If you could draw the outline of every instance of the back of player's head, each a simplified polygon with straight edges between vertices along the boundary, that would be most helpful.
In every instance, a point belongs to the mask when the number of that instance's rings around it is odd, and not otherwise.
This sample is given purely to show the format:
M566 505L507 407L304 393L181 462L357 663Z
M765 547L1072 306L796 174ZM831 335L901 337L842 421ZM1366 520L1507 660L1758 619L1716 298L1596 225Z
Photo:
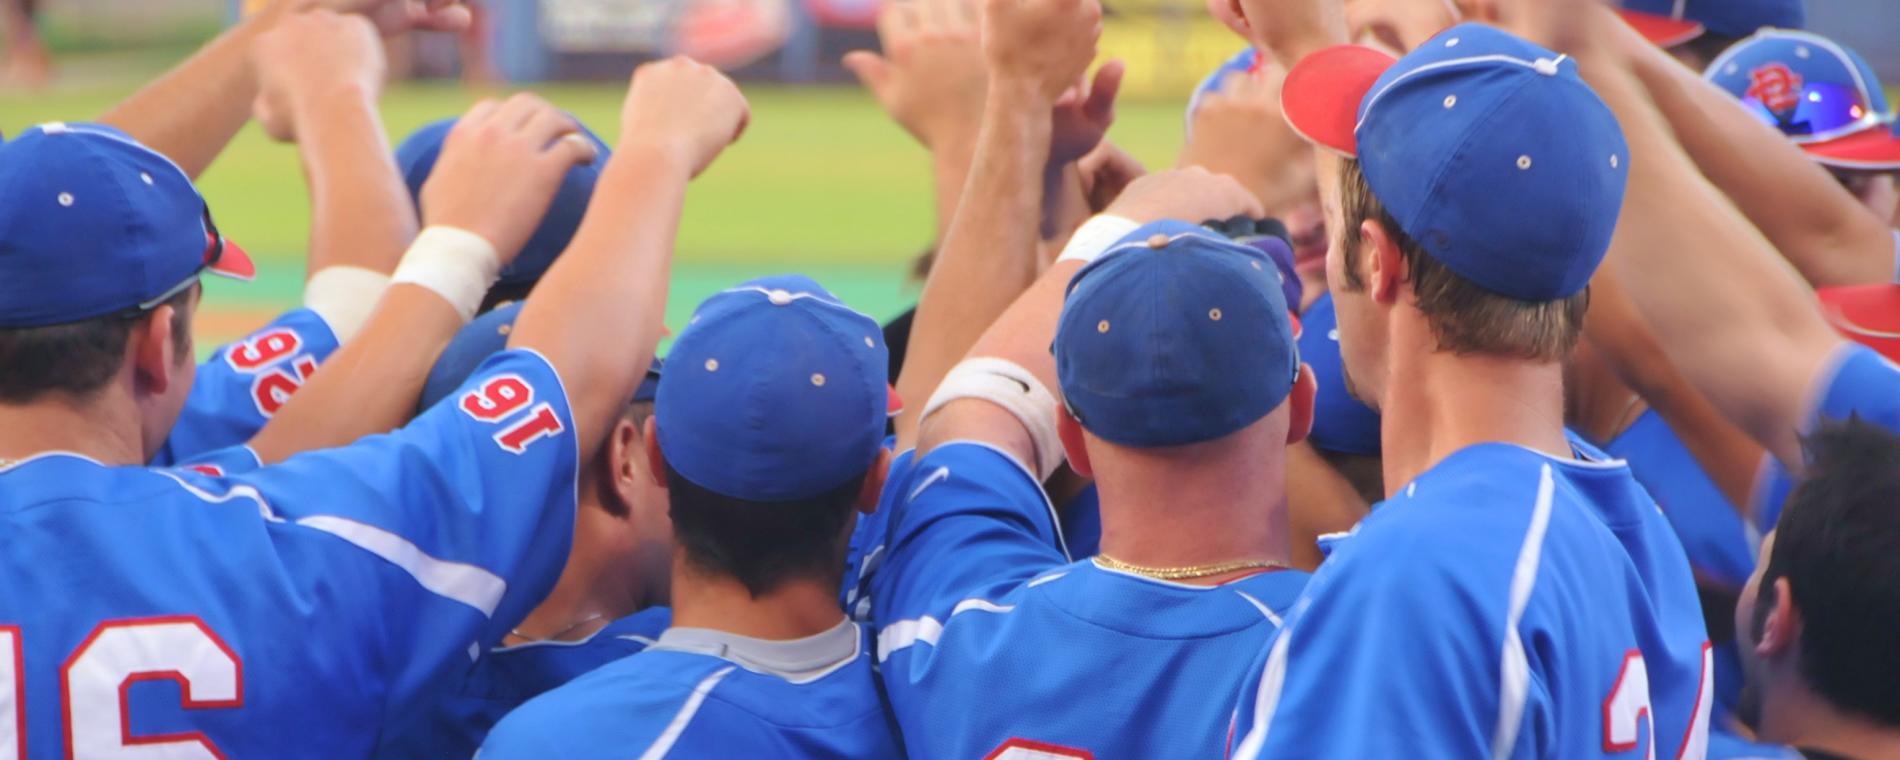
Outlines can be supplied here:
M1069 411L1085 430L1104 441L1133 448L1162 448L1215 440L1245 428L1281 406L1293 391L1301 367L1280 271L1262 251L1193 225L1165 220L1139 228L1080 271L1071 281L1053 345L1061 391Z
M256 271L246 253L217 233L206 204L183 171L165 157L138 144L123 132L101 125L51 123L30 129L0 147L0 401L22 403L53 392L83 397L100 389L119 371L133 325L163 306L175 308L170 331L176 355L190 361L189 302L199 277L206 272L247 279Z
M887 354L878 322L846 306L816 283L799 275L761 278L715 295L700 305L668 354L668 368L659 384L654 415L658 448L665 461L675 534L689 561L702 569L736 578L757 595L797 577L833 577L839 570L841 543L869 473L879 460L891 396L886 376Z
M518 256L504 269L483 306L483 311L505 302L522 299L571 241L584 216L600 174L611 154L607 144L582 124L579 131L596 149L599 157L590 163L573 166L569 170L537 228ZM406 137L396 149L396 160L412 198L420 206L421 189L432 171L456 119L450 118L425 125Z
M1778 521L1774 544L1761 578L1753 623L1758 641L1766 615L1775 605L1775 580L1786 577L1802 623L1799 646L1799 671L1809 687L1839 709L1900 728L1900 660L1892 652L1900 636L1900 543L1900 435L1856 418L1845 422L1826 423L1804 443L1810 464L1806 478L1795 488Z
M1442 349L1554 361L1570 348L1580 328L1585 288L1609 247L1627 182L1628 149L1614 115L1579 76L1575 61L1494 28L1468 23L1443 32L1400 60L1359 46L1340 46L1306 58L1289 74L1282 98L1287 118L1301 135L1355 159L1342 164L1341 199L1345 222L1335 233L1345 256L1346 290L1359 290L1360 227L1368 220L1380 224L1405 259L1411 285Z

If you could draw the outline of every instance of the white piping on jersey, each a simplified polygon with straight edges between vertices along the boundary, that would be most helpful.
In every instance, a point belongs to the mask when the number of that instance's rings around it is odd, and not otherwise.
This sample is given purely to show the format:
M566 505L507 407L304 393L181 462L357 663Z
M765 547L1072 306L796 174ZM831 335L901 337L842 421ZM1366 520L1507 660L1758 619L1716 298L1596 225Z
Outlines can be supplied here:
M1277 628L1284 625L1282 618L1276 614L1263 602L1251 595L1241 591L1236 591L1237 594L1250 603L1269 621Z
M697 684L688 699L654 743L640 756L640 760L659 760L668 754L703 703L706 697L722 679L735 670L737 666L728 666L712 674Z
M1533 513L1516 562L1510 589L1509 607L1500 662L1500 710L1492 745L1492 756L1500 760L1511 757L1521 726L1529 685L1529 668L1527 656L1518 628L1533 591L1541 557L1541 552L1552 511L1554 484L1551 466L1547 463L1542 467Z
M1033 579L1024 585L1027 588L1034 588L1054 581L1063 578L1070 573L1066 571L1057 572Z
M103 463L86 455L75 452L60 450L50 450L36 453L30 456L21 459L8 462L0 465L0 474L5 474L19 467L41 459L56 457L76 458L103 467L111 466Z
M886 627L878 633L877 661L881 663L898 651L921 642L935 647L944 629L944 623L928 615L915 619L901 620ZM1002 605L980 598L969 598L958 603L953 609L949 618L971 611L1005 614L1013 611L1015 605Z
M913 489L906 498L906 501L915 500L922 492L938 483L947 481L950 475L949 467L939 467L935 470Z
M408 540L382 529L342 517L326 515L315 515L296 520L293 524L332 535L397 566L428 591L474 608L486 617L491 617L508 586L502 578L478 566L439 559L427 554ZM238 499L250 499L257 505L261 515L267 522L286 523L285 518L275 513L259 492L249 485L237 485L224 495L213 495L188 483L173 473L155 469L158 474L169 478L196 497L210 503L222 503Z
M636 634L625 634L615 637L623 640L632 641L650 647L656 644L657 640L653 638Z
M969 445L987 449L997 454L1015 466L1034 486L1048 512L1052 527L1057 539L1057 547L1061 552L1066 563L1074 561L1066 544L1066 540L1058 513L1041 485L1041 479L1011 453L991 443L968 439L948 442L937 447L938 450L953 445Z
M1273 642L1263 670L1261 683L1255 698L1255 707L1252 725L1233 754L1233 760L1255 760L1263 748L1283 688L1292 631L1283 627ZM1307 602L1304 598L1295 606L1293 614L1297 614Z

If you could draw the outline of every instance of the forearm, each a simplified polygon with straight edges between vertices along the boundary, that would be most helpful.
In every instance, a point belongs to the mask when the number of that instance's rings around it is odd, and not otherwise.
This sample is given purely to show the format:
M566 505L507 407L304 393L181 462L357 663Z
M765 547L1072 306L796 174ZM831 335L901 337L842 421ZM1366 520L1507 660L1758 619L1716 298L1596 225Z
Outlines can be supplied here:
M1049 391L1060 397L1053 354L1049 348L1056 332L1068 283L1084 263L1075 259L1055 262L996 319L980 336L966 354L970 357L993 358L1011 362L1027 370ZM961 399L945 405L928 419L917 439L918 456L939 445L956 440L977 440L997 446L1033 469L1038 464L1035 438L1011 413L996 405L978 399Z
M1750 116L1738 102L1658 49L1647 45L1631 53L1632 67L1696 165L1815 287L1887 282L1894 278L1895 258L1892 232L1822 168L1777 130Z
M329 267L351 266L385 274L392 273L417 231L417 215L397 169L373 97L366 93L352 91L329 94L299 108L298 123L299 147L312 195L313 218L307 276Z
M1617 115L1630 148L1628 187L1607 263L1685 377L1721 411L1785 461L1798 462L1799 447L1795 436L1808 386L1835 344L1809 293L1746 219L1705 181L1670 134L1662 118L1620 56L1605 48L1580 59L1588 82Z
M1088 219L1092 214L1080 171L1076 164L1046 167L1044 174L1041 229L1042 251L1048 255L1038 257L1039 262L1053 259L1076 229Z
M617 418L648 366L660 338L672 257L690 169L669 152L651 147L624 146L604 169L588 211L569 248L537 286L518 318L509 346L533 348L545 356L564 380L572 408L581 450L590 451L601 442L610 421Z
M967 188L919 300L908 353L897 383L901 398L925 400L974 341L1036 276L1043 177L1051 134L1051 107L1030 83L993 81ZM895 418L900 450L916 442L917 424L914 414Z
M972 135L968 137L948 138L941 141L942 145L931 146L933 185L937 226L937 240L941 241L946 237L953 220L968 179L975 147L976 137Z
M421 388L440 351L464 324L456 309L442 296L421 285L399 284L390 287L359 334L343 345L275 415L250 444L264 464L279 462L301 452L346 445L365 436L392 430L412 418Z
M189 58L104 114L99 121L123 130L145 145L170 158L194 179L204 172L250 118L253 99L257 96L257 82L250 60L253 41L302 0L279 0L233 27Z

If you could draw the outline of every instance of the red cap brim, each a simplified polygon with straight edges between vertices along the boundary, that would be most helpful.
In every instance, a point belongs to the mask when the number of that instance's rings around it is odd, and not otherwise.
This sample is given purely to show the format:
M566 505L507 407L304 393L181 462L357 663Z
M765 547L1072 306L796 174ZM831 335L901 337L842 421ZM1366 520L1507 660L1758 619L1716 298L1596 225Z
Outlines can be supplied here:
M1303 59L1288 72L1282 91L1282 110L1291 128L1305 139L1350 157L1356 155L1355 133L1360 105L1379 77L1395 63L1396 59L1381 51L1358 45L1342 45L1329 48Z
M217 261L207 267L209 272L225 277L245 281L252 281L256 275L256 266L249 254L227 237L223 242L222 252Z
M1668 48L1683 44L1702 36L1706 31L1705 27L1700 23L1618 8L1618 13L1624 21L1651 43L1663 48Z
M900 415L904 408L903 400L893 385L887 385L887 416L895 416Z
M1802 145L1803 149L1819 162L1832 167L1853 170L1900 170L1900 136L1882 127L1824 142Z
M1900 284L1879 284L1823 288L1816 292L1824 314L1832 326L1845 337L1875 350L1891 360L1900 361Z

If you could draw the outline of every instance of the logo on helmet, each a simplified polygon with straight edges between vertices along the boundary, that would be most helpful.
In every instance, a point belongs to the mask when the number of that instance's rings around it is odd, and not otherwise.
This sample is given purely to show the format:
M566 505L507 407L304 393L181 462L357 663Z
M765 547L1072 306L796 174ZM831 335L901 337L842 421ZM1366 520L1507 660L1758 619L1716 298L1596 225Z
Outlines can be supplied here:
M1784 63L1774 62L1754 69L1749 73L1751 85L1745 93L1748 97L1756 100L1775 114L1785 116L1799 105L1802 78Z

